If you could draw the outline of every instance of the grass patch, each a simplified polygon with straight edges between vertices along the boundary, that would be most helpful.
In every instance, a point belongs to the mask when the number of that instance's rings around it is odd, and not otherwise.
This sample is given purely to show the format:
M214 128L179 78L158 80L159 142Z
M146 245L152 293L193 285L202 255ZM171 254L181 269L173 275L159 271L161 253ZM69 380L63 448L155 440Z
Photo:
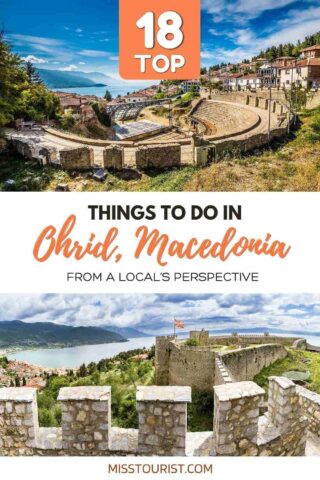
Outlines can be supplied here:
M199 431L211 431L213 427L213 394L204 392L192 392L192 403L188 404L187 410L188 416L188 431L194 432Z
M290 138L272 145L257 154L241 155L234 154L233 158L207 167L194 174L192 178L185 186L185 190L190 191L320 191L320 107L313 110L303 113L300 118L301 122L300 128L291 134Z
M268 385L268 377L273 376L281 376L284 372L293 371L305 372L309 371L311 375L309 380L307 382L307 388L320 394L320 354L315 352L309 352L301 350L289 350L288 355L285 359L277 361L268 367L264 368L261 372L254 377L253 381L260 385L263 388L267 389Z

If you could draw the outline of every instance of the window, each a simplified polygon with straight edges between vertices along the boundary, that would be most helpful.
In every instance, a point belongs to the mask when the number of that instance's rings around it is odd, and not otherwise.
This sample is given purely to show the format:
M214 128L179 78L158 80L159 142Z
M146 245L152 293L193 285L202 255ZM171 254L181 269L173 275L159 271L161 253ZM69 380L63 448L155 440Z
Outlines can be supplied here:
M290 74L290 69L286 69L285 73L288 74Z

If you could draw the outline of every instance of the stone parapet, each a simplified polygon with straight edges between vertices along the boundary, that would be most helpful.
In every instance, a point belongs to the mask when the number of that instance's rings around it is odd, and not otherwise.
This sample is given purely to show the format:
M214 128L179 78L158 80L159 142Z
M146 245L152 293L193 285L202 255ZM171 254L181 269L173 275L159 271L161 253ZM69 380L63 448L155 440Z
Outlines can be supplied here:
M171 456L185 456L186 452L187 416L187 403L191 401L191 387L153 387L138 387L137 392L137 406L139 417L138 453L144 455Z
M253 382L238 382L214 387L214 429L217 455L227 456L258 455L257 443L259 408L263 405L264 390Z
M38 427L38 415L36 397L36 389L27 387L16 388L12 387L8 388L0 388L0 454L5 455L32 455L37 439Z
M62 445L63 449L76 453L81 452L96 454L110 449L111 409L111 387L105 386L103 387L70 387L61 389L58 398L62 406Z
M314 434L320 438L320 395L305 388L298 385L296 388L299 399L299 403L302 409L303 413L306 417L308 421L308 429Z

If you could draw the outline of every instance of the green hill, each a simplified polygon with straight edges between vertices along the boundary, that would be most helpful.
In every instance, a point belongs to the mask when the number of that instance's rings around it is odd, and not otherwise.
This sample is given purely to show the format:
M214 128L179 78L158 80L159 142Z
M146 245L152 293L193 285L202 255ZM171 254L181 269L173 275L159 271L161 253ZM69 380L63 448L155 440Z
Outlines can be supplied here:
M48 88L58 89L59 88L70 88L83 87L104 86L106 83L97 82L93 80L87 76L82 72L69 72L56 70L42 69L38 69L38 72L41 78Z
M48 322L27 323L20 321L5 321L0 323L0 349L11 348L33 348L37 347L72 346L99 344L118 342L125 342L128 340L120 334L96 327L74 327L63 325L59 325Z

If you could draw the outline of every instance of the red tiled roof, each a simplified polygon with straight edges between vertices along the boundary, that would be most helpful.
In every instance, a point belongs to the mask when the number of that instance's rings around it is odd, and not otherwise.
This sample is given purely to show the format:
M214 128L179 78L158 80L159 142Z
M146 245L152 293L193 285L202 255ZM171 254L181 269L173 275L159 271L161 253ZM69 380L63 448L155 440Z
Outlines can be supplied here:
M299 60L281 68L281 70L285 69L289 69L298 67L311 66L320 66L320 58L313 58L311 59L307 59Z
M320 45L318 45L320 44L316 45L306 48L300 51L303 52L304 52L316 50L320 50Z

